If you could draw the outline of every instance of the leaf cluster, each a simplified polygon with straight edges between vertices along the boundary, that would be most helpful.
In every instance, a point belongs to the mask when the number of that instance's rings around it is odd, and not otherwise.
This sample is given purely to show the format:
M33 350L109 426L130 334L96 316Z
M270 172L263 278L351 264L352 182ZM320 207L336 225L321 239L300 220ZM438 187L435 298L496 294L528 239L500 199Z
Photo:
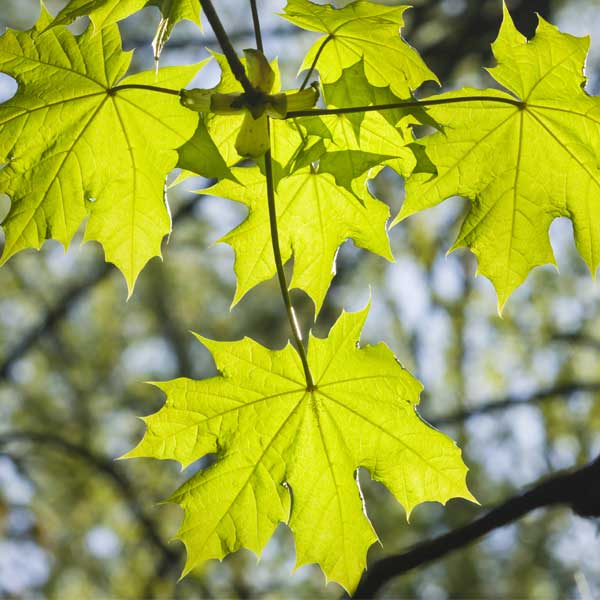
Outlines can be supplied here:
M206 62L126 76L132 55L122 51L117 22L149 4L159 5L162 17L153 43L157 60L175 24L186 18L199 24L200 5L192 0L73 0L54 18L45 9L31 31L8 30L0 39L0 69L17 80L18 94L0 106L0 186L13 203L3 224L6 240L2 263L24 248L39 248L50 237L67 246L85 219L85 239L100 242L107 258L123 272L130 290L146 262L158 254L171 226L164 181L175 167L183 169L178 182L194 174L218 180L207 192L246 205L248 219L221 239L235 249L236 303L261 282L278 275L296 344L273 352L248 339L237 342L200 341L212 352L221 374L205 381L179 380L159 384L168 397L164 409L146 419L147 435L129 455L173 459L186 466L209 453L217 453L217 463L191 477L171 498L186 510L179 536L189 550L186 572L205 559L221 558L243 546L260 553L279 521L287 523L296 536L298 563L317 562L326 574L352 592L364 569L367 550L377 538L368 520L356 474L360 466L388 488L409 513L420 502L472 497L466 486L466 468L454 443L421 420L416 410L421 387L383 344L359 348L358 341L368 310L342 314L326 339L312 337L305 349L295 322L282 264L294 259L291 287L305 291L319 313L335 273L335 256L347 238L366 250L393 261L388 236L389 208L374 196L368 182L389 166L406 180L406 200L391 225L458 194L473 202L454 247L467 246L478 256L480 271L495 284L500 308L535 266L554 261L547 233L553 219L563 215L573 220L577 248L593 273L600 260L599 190L600 110L598 99L585 93L583 70L589 40L564 34L541 18L535 38L527 40L516 30L507 9L493 49L498 65L489 72L502 89L465 89L417 100L413 94L424 82L439 80L399 33L407 7L356 1L341 9L304 0L289 0L282 17L299 27L321 34L299 68L307 73L298 89L283 91L276 61L268 63L257 49L233 60L227 48L211 57L221 69L220 82L211 90L184 90ZM81 36L73 35L65 25L86 14L93 22ZM317 73L323 108L313 108L317 94L307 86ZM416 139L416 125L426 125L431 133ZM239 63L248 71L248 82L235 71ZM206 14L213 15L212 3L205 1Z

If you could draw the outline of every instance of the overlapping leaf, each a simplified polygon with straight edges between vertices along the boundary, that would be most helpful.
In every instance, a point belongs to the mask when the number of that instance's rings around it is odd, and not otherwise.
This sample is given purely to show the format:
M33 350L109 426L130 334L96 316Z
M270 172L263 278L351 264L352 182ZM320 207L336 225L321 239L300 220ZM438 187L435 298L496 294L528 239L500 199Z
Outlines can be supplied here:
M356 186L356 194L360 195L362 204L349 192L337 185L332 174L315 173L307 166L280 180L277 191L276 205L281 251L284 262L294 256L294 272L290 287L304 290L313 300L319 312L335 271L334 262L338 247L350 237L357 245L391 260L392 256L385 226L389 215L388 207L371 196L365 186ZM225 180L204 191L245 204L249 209L249 216L243 223L220 240L229 244L234 248L236 256L235 267L237 286L234 303L238 302L251 288L273 276L276 270L271 243L265 178L257 167L249 168L233 168L232 172L237 181Z
M408 6L385 6L365 1L357 1L341 9L334 9L330 4L318 5L306 0L288 0L283 17L302 28L326 34L313 45L303 61L301 69L309 69L318 57L317 67L322 82L326 84L335 82L343 76L343 70L363 59L366 78L371 85L382 87L390 86L392 92L398 97L406 98L426 80L438 80L424 63L418 53L401 38L400 30L404 23L403 14Z
M160 85L177 89L185 86L198 70L198 65L164 69L157 73L142 73L123 79L131 58L130 53L122 53L117 25L108 26L95 33L90 28L80 37L73 36L63 25L47 29L52 18L44 10L37 26L28 32L7 31L0 39L0 70L14 77L19 85L17 95L0 106L0 162L7 163L0 172L0 190L11 196L11 209L3 225L6 237L2 262L24 248L39 248L46 239L53 238L67 246L83 220L89 216L84 239L101 242L107 258L122 271L131 289L139 272L149 259L160 254L160 243L170 230L170 218L164 195L165 177L176 164L177 156L175 149L188 139L198 120L197 115L180 106L177 97L157 94L141 89L111 90L117 85Z
M179 150L180 158L177 166L187 171L179 181L193 174L198 174L208 178L233 178L230 167L244 159L236 152L235 143L244 122L244 114L219 115L207 112L202 115L197 128L190 140ZM223 94L241 93L244 89L235 78L224 56L218 53L212 53L212 57L217 63L221 71L220 82L209 92ZM275 60L271 65L276 75L274 90L279 92L280 84L279 71ZM240 60L245 64L245 59Z
M185 573L206 559L220 558L243 547L260 553L280 521L288 523L296 538L297 564L317 562L328 577L353 592L365 567L366 553L377 538L366 514L356 474L357 467L365 467L374 479L386 485L408 513L422 501L444 502L455 497L473 499L464 482L467 470L453 441L430 427L415 413L422 385L399 365L386 345L358 347L358 339L369 309L357 313L343 313L326 339L310 338L308 357L316 388L307 390L299 354L289 345L280 351L269 350L248 338L238 342L216 342L199 338L211 352L222 375L203 381L179 379L157 385L167 394L166 404L158 413L146 418L147 432L137 448L127 455L179 460L184 467L209 453L217 453L217 463L193 476L170 498L186 511L178 536L184 542L188 554Z
M529 41L517 31L505 7L503 24L493 49L499 64L489 72L510 92L467 89L439 96L451 100L469 95L473 101L431 107L431 114L443 127L443 131L425 139L422 145L437 168L437 175L417 174L408 180L406 201L396 222L457 193L474 201L454 247L467 246L478 256L480 272L493 281L501 307L534 266L555 262L548 235L549 226L555 217L566 216L573 221L577 248L593 273L600 262L600 99L585 93L583 71L589 40L564 34L541 18L535 37Z
M89 16L96 30L115 23L128 17L148 5L158 6L161 12L161 19L153 43L156 58L158 58L175 25L182 20L189 20L201 27L200 14L200 4L198 0L71 0L59 13L50 25L68 25L78 18L84 16Z

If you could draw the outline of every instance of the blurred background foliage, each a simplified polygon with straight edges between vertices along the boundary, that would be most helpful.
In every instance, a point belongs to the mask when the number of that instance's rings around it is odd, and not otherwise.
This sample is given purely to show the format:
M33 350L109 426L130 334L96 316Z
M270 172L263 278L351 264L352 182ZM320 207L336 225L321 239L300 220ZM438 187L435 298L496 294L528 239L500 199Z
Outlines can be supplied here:
M215 373L210 356L187 331L222 340L251 336L272 347L281 347L289 335L275 281L262 284L230 312L234 286L231 249L212 243L244 217L244 209L228 201L189 193L209 183L199 178L168 194L175 216L174 232L164 250L164 261L153 260L143 272L130 301L120 273L104 265L98 246L74 244L68 252L52 241L39 252L22 252L0 270L0 598L240 598L339 597L340 587L327 585L316 567L302 567L292 576L294 551L292 535L281 525L259 562L244 550L220 563L212 561L177 584L183 560L183 546L171 540L182 514L175 505L157 505L188 477L174 464L149 460L113 461L140 439L144 425L135 417L156 411L163 402L160 392L141 382L182 376L205 377ZM600 453L600 378L600 290L575 252L570 221L561 218L552 225L551 236L560 269L539 267L510 300L500 320L491 284L476 275L476 260L462 249L446 257L465 213L466 202L457 198L402 223L390 233L397 261L393 265L346 244L338 255L336 276L324 310L313 329L322 336L342 309L358 309L368 300L370 284L374 303L362 341L386 341L405 365L426 384L420 412L460 442L470 467L469 484L484 506L494 504L545 475L590 460ZM384 592L384 597L425 598L590 598L600 596L599 525L558 509L534 512L517 524L497 531L478 544L394 581ZM501 17L501 0L415 0L405 32L448 88L492 84L482 66L492 66L489 44L495 38ZM477 517L483 509L461 501L420 506L408 526L402 510L386 491L362 473L368 509L384 546L371 549L370 562ZM531 36L537 11L569 33L593 36L587 71L590 93L600 93L600 3L593 0L506 0L521 30ZM268 56L278 55L287 87L293 87L302 55L317 36L295 29L277 17L284 0L259 0ZM203 36L190 22L177 26L160 62L164 65L196 62L217 46L208 26ZM151 43L159 12L149 7L121 24L125 48L135 48L134 70L153 68ZM248 6L241 0L224 0L216 4L238 49L253 46ZM0 27L29 28L40 13L37 0L0 0ZM397 212L403 199L402 180L386 171L373 183L375 192ZM305 327L312 323L311 305L301 293L293 292ZM4 99L15 93L14 81L0 75L0 94ZM208 68L197 84L207 88L218 80L217 68ZM504 397L510 405L494 412L479 409ZM65 2L47 0L48 9L55 14ZM8 198L0 199L0 219L9 207ZM84 20L72 26L79 32L86 25Z

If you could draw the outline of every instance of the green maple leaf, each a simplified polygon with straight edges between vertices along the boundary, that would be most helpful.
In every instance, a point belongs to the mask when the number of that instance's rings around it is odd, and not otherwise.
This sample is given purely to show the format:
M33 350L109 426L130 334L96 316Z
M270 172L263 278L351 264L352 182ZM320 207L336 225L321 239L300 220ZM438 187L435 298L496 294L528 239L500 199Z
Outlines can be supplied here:
M184 508L185 516L178 534L188 552L184 574L206 559L220 558L243 547L259 554L280 522L287 522L296 537L297 565L317 562L327 577L353 592L365 566L367 549L378 539L366 515L356 471L360 466L368 470L372 478L385 484L409 514L417 504L427 501L445 502L456 497L474 500L465 483L467 469L453 440L427 425L415 411L422 385L401 367L386 344L358 348L358 339L369 309L356 313L343 313L326 339L310 337L308 359L316 387L308 391L299 355L291 345L274 352L247 338L237 342L218 342L198 338L211 352L222 375L203 381L179 379L157 385L168 395L164 408L144 419L148 429L141 443L126 456L178 460L184 467L209 453L217 453L217 463L193 476L169 499Z
M353 65L344 69L342 76L336 81L322 85L322 94L327 108L340 108L392 104L401 102L403 99L395 95L389 85L379 86L374 85L369 82L365 73L364 59L361 59ZM390 125L395 126L410 115L419 123L426 124L436 127L436 124L422 107L412 107L404 108L399 108L382 110L377 114L384 118ZM357 138L360 134L360 127L365 116L364 112L344 114L344 118L351 122Z
M388 207L371 196L364 185L355 192L361 196L362 204L350 193L336 184L332 175L312 172L309 168L304 168L287 177L282 178L277 189L276 206L281 250L284 263L294 255L294 271L290 287L304 290L312 299L319 312L335 271L335 257L338 247L350 237L356 245L393 261L385 226L389 215ZM248 291L261 282L270 279L276 272L270 233L266 181L258 167L231 169L237 181L224 180L201 193L209 193L245 204L249 209L249 216L242 224L219 240L232 246L235 252L235 271L237 278L237 287L233 304L237 303Z
M323 137L326 153L320 158L319 171L333 174L339 185L352 192L356 179L373 169L368 177L374 177L386 164L403 176L407 176L414 170L416 163L415 156L410 146L414 141L411 125L416 122L412 116L405 116L398 126L394 126L378 112L364 113L357 131L353 123L343 115L330 115L322 117L312 117L301 122L308 134Z
M355 180L370 171L369 177L375 177L384 166L389 166L405 178L412 173L416 165L416 159L412 147L414 140L412 125L419 123L434 124L423 109L399 108L394 109L305 118L298 121L307 133L323 139L326 152L321 158L318 171L333 174L337 183L352 192ZM361 59L352 66L344 69L343 76L333 83L322 85L323 97L328 108L342 108L397 103L402 100L394 95L389 86L375 87L368 82L364 69L364 60Z
M63 25L47 29L51 17L43 10L38 25L28 32L9 30L0 38L0 70L14 77L19 85L16 96L0 106L0 163L6 163L0 174L0 190L11 197L11 209L3 224L6 240L1 262L5 261L20 250L31 247L39 249L46 239L52 238L67 246L83 220L88 217L85 239L102 243L107 260L114 263L123 273L131 290L138 274L149 259L160 254L161 241L170 231L171 222L164 194L164 179L177 162L176 148L186 141L197 122L197 115L180 106L177 98L138 89L110 90L117 85L160 85L177 89L185 86L198 70L199 65L162 69L158 73L146 72L123 78L131 60L131 54L122 52L117 25L108 26L95 34L90 27L82 36L73 36Z
M283 17L298 26L313 31L328 34L316 42L309 51L302 64L301 69L309 69L318 56L317 68L322 82L326 84L339 80L344 74L344 70L362 59L367 80L372 85L382 87L388 86L397 97L406 98L426 80L438 81L436 77L427 67L417 52L400 37L400 29L404 25L403 14L408 6L384 6L362 1L355 2L341 9L335 9L329 5L318 5L306 0L288 0Z
M583 69L590 40L561 33L553 26L540 18L536 36L529 41L517 31L505 6L503 24L493 49L499 65L489 71L510 92L467 89L439 96L449 100L462 96L489 96L521 102L520 106L484 101L431 107L430 113L444 129L421 142L437 170L437 175L416 174L408 180L406 201L396 222L456 194L470 198L473 203L454 247L468 246L478 257L479 271L490 279L496 288L500 309L515 288L520 285L534 266L555 262L548 234L549 225L558 216L567 216L573 221L577 248L593 274L600 259L600 100L585 93Z
M149 0L71 0L57 15L48 26L54 26L69 25L78 18L85 16L89 17L95 29L99 30L106 26L113 24L130 16L145 7L149 2Z
M151 4L158 5L161 12L161 19L152 43L154 51L155 60L159 59L163 49L169 38L175 25L183 20L188 20L194 23L202 30L202 24L200 18L200 4L199 0L151 0Z
M81 16L89 16L96 31L128 17L149 5L158 6L161 12L161 19L153 43L155 56L157 60L175 25L182 20L189 20L202 27L200 19L200 3L196 0L71 0L58 14L49 26L68 25Z

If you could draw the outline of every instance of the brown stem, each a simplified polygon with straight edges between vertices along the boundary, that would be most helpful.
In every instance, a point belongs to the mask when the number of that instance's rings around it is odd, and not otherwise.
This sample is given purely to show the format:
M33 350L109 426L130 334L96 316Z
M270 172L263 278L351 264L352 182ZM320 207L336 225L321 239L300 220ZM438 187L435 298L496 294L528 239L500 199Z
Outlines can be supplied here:
M233 47L229 38L212 3L212 0L202 0L202 7L205 15L210 24L222 50L235 77L242 86L246 94L251 98L256 97L257 91L248 79L246 72L236 52Z
M521 109L525 108L525 103L519 100L506 97L486 96L461 96L463 97L443 98L435 98L429 99L404 101L396 103L374 105L354 107L327 109L313 109L287 112L286 119L311 116L319 116L349 114L401 108L416 108L425 106L442 105L473 102L494 102L512 105Z

